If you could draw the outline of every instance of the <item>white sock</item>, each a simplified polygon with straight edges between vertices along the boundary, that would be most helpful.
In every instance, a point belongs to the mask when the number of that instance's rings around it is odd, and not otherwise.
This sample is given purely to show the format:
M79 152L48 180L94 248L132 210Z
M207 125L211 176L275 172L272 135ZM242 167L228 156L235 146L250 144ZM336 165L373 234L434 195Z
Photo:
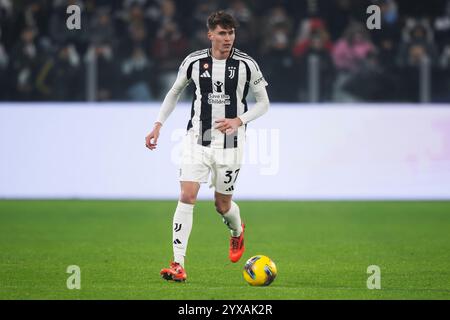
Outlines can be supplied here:
M240 210L237 204L233 201L231 201L231 205L230 210L226 213L222 215L223 219L223 222L227 225L230 230L233 237L239 237L242 231L241 219L240 214Z
M193 211L194 205L190 204L186 204L179 201L173 218L173 245L174 261L178 263L184 267L184 260L188 243L188 241L192 227L193 219Z

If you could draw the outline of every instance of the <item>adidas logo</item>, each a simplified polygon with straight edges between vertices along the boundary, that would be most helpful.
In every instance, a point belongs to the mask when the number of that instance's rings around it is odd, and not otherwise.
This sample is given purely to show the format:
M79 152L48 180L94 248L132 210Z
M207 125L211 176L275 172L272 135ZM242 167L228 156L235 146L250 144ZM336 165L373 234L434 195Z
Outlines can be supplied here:
M202 78L211 78L211 76L208 70L204 71L200 76Z
M178 239L176 239L172 242L175 244L181 244L181 241Z
M232 191L234 191L234 187L232 185L230 188L226 189L227 192Z

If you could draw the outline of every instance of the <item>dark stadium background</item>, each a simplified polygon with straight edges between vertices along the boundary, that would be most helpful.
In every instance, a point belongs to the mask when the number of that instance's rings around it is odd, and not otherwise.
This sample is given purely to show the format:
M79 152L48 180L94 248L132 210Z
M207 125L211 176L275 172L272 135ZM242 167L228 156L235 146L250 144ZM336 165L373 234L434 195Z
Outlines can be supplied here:
M447 0L417 1L398 0L272 1L239 0L229 1L134 0L114 1L6 1L0 3L0 101L135 101L162 100L176 72L180 61L190 52L209 46L205 35L205 21L209 12L226 7L240 21L236 46L259 61L266 77L270 79L269 95L274 102L306 102L310 101L331 102L449 102L450 34L449 18L450 4ZM382 29L370 31L365 27L366 9L370 4L378 4L383 12ZM71 30L61 27L67 18L66 7L71 3L80 5L82 11L81 30ZM308 67L312 54L320 59L318 93L309 91L308 82L313 71ZM341 46L356 33L363 40L352 49L363 53L347 62L342 57L353 50ZM424 55L430 59L429 69L430 75L425 81L420 68ZM96 71L90 72L89 51L94 50L98 61ZM420 91L421 85L425 85L425 92Z
M0 299L106 299L203 300L348 299L450 299L450 59L450 0L336 0L258 1L109 0L52 1L0 0ZM250 124L248 132L269 134L273 128L280 140L279 169L276 174L262 175L263 160L247 164L239 177L240 187L235 196L246 224L246 251L243 261L232 265L227 259L228 232L215 212L210 189L197 205L186 263L189 281L184 284L167 283L159 278L159 270L171 260L171 225L178 189L177 174L170 157L176 130L184 132L191 99L188 91L163 130L156 153L144 148L144 138L152 126L159 105L176 76L179 64L189 52L208 47L205 23L207 15L218 8L230 11L240 23L235 46L257 59L267 81L271 107L267 115ZM265 288L250 288L242 278L243 262L254 254L266 254L276 263L279 273L273 284ZM382 9L381 31L366 29L366 8L374 3ZM74 4L81 7L81 30L66 29L67 6ZM81 290L66 287L69 265L81 268ZM370 265L381 267L381 290L367 289ZM170 190L170 196L158 196L163 191Z

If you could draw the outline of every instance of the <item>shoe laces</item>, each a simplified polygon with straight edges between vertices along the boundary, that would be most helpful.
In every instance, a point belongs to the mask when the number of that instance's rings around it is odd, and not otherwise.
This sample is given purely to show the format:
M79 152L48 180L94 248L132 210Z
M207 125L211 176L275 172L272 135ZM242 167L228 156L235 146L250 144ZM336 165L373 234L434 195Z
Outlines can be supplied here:
M180 271L181 265L179 263L173 262L170 264L171 269L173 269L178 272Z
M237 250L239 247L239 237L231 237L231 245L233 250Z

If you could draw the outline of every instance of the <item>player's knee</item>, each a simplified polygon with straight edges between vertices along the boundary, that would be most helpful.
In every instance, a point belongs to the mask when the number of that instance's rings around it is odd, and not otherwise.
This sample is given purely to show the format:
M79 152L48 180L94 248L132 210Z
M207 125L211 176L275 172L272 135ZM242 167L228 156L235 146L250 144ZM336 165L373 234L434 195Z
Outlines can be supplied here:
M231 206L231 202L229 201L217 200L216 198L215 204L216 210L218 213L223 215L229 211Z
M195 204L197 198L195 193L185 192L181 192L180 199L180 200L182 203L191 204Z

